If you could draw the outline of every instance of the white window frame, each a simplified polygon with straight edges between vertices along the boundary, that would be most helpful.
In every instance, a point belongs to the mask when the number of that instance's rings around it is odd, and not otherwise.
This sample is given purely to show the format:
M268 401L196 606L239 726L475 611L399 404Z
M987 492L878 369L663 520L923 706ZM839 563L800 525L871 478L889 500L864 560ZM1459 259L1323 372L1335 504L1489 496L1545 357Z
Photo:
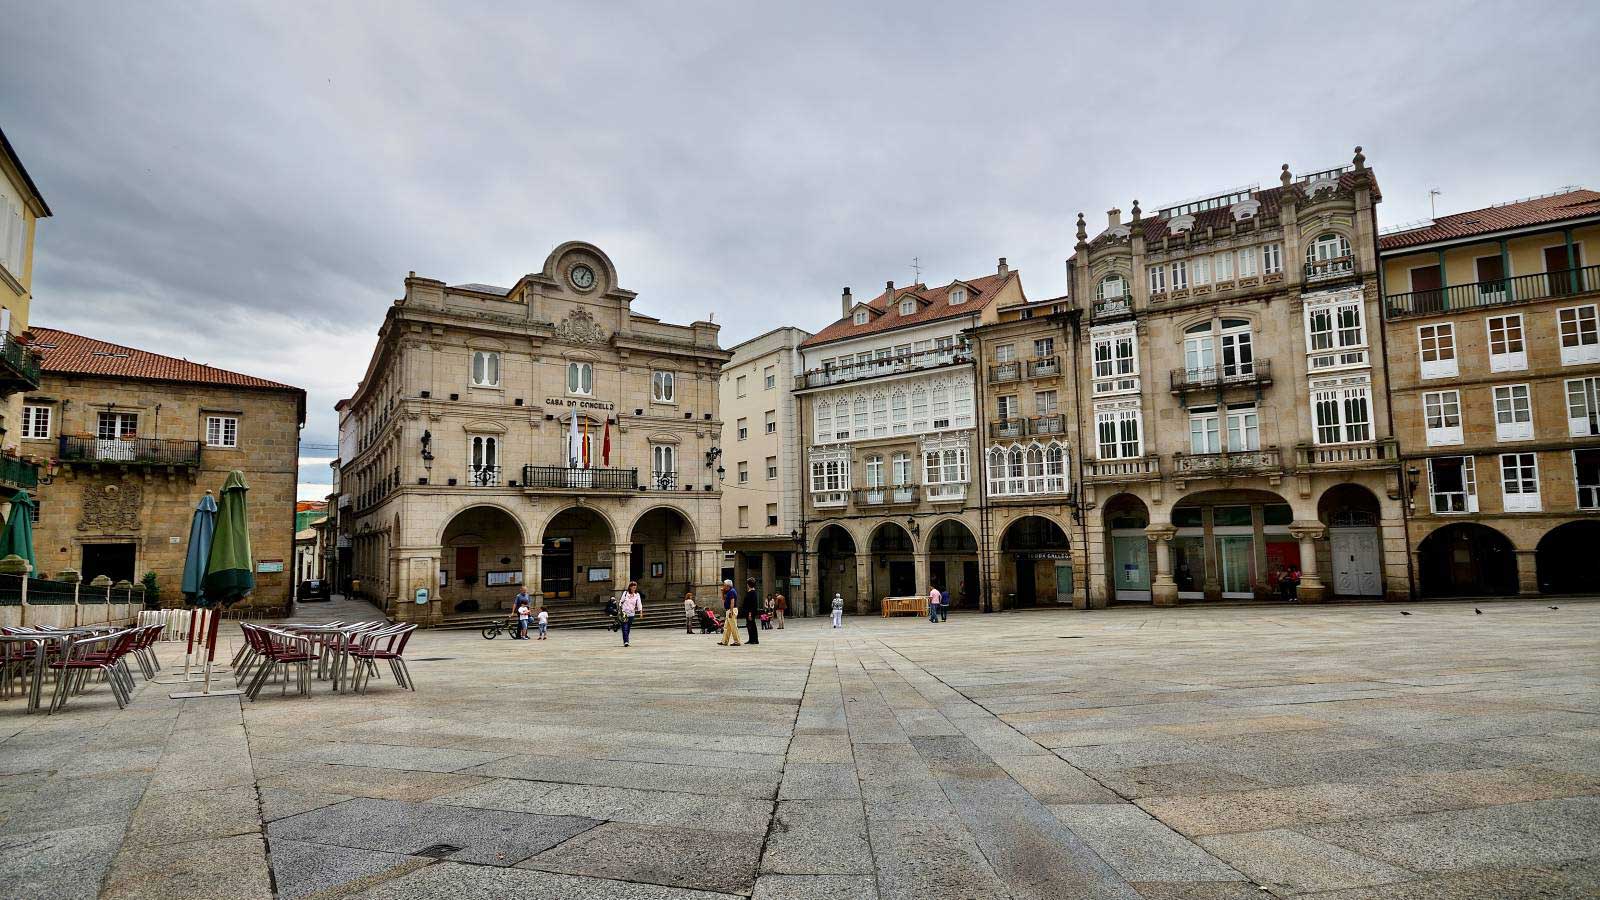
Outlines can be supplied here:
M736 467L736 484L748 484L749 480L749 465L748 461L742 460L737 462Z
M23 405L22 418L22 439L48 440L51 436L53 413L53 407L46 405L30 405Z
M763 371L763 377L764 381L763 386L763 390L771 390L775 389L776 383L776 366L766 366Z
M1427 468L1429 499L1431 512L1436 515L1468 514L1478 512L1478 501L1476 493L1475 470L1475 458L1469 455L1464 456L1428 458ZM1436 488L1435 462L1445 459L1459 460L1462 477L1462 490L1441 493Z
M238 417L232 416L208 415L206 419L205 437L207 448L226 449L234 449L238 447Z
M1119 273L1110 273L1103 277L1097 285L1097 300L1104 301L1125 299L1128 295L1127 278ZM1109 289L1112 285L1116 285L1114 291Z
M1258 257L1254 246L1238 249L1238 276L1242 278L1255 277L1258 273Z
M918 307L917 302L913 299L903 299L899 305L899 311L901 316L909 316L915 314Z
M567 369L567 377L566 381L567 393L576 396L593 396L593 364L588 362L569 361Z
M1230 282L1235 278L1234 258L1232 250L1217 254L1213 257L1215 282L1219 283Z
M1419 373L1421 379L1432 379L1458 376L1459 372L1453 323L1441 322L1417 326Z
M778 479L778 466L777 457L768 457L765 462L766 476L767 481Z
M1178 260L1169 264L1170 278L1169 282L1172 290L1177 291L1188 289L1188 268L1186 260Z
M100 410L96 418L96 435L98 440L124 440L137 435L139 414L135 412L126 412L111 410ZM108 423L112 426L109 432L106 427Z
M1542 510L1537 454L1533 452L1502 453L1499 457L1501 486L1504 512L1538 512Z
M1221 423L1218 406L1207 406L1189 409L1189 452L1194 455L1214 454L1222 452Z
M1097 459L1129 459L1142 457L1144 453L1142 443L1142 408L1136 401L1095 407L1095 432Z
M864 476L863 487L868 490L878 491L883 489L886 485L886 469L884 459L881 454L872 454L864 458L863 471Z
M744 441L748 439L749 430L747 417L740 417L736 419L736 441Z
M1485 317L1486 338L1491 372L1518 371L1528 369L1526 324L1520 312ZM1495 335L1495 322L1503 322L1501 339L1497 341ZM1495 345L1500 342L1505 348L1496 353ZM1513 342L1519 349L1511 349Z
M501 383L501 358L500 353L494 351L474 350L471 354L470 376L471 384L476 387L499 387Z
M1280 243L1270 243L1262 246L1262 268L1263 274L1277 274L1283 271L1282 257L1282 247Z
M1600 436L1600 375L1564 380L1564 390L1569 428L1569 436L1577 437Z
M1373 441L1373 408L1370 381L1363 376L1352 378L1310 382L1310 401L1314 442L1319 445L1327 445Z
M1225 411L1226 427L1223 440L1226 452L1252 452L1260 449L1260 432L1259 411L1255 403L1229 405Z
M1102 329L1091 329L1091 368L1093 397L1106 397L1139 392L1140 387L1138 338L1133 324L1120 324Z
M775 410L768 410L764 412L764 434L775 434L777 430L777 426Z
M1533 409L1531 387L1527 382L1522 384L1495 385L1492 389L1497 441L1520 441L1534 439Z
M1422 393L1422 402L1426 445L1431 446L1459 445L1463 443L1462 415L1459 390L1454 389Z
M924 485L965 484L970 482L970 467L967 444L963 441L930 441L923 444Z
M1560 344L1561 365L1573 365L1600 362L1600 314L1595 303L1558 309L1558 328Z
M1357 290L1338 292L1318 301L1305 303L1303 319L1309 371L1320 372L1365 367L1369 365L1365 304L1362 292ZM1346 324L1346 314L1353 314L1354 326ZM1318 327L1320 318L1326 316L1326 328Z
M667 370L653 370L651 374L652 403L675 404L675 373Z
M499 437L494 435L469 435L467 460L470 483L475 486L486 487L493 487L500 485L501 457L499 450Z
M911 486L915 483L912 458L912 454L907 451L896 451L890 459L890 485L898 488Z
M1166 270L1164 265L1151 265L1146 268L1149 281L1149 293L1153 295L1164 293L1166 289Z
M948 292L948 301L950 305L961 305L967 300L966 291L962 288L954 288Z
M837 495L828 499L837 502L842 501L842 495L850 489L850 458L847 450L834 449L814 452L810 464L811 477L810 482L811 493L815 495ZM814 503L819 501L814 497Z
M858 325L864 325L868 323L869 319L869 313L864 309L857 309L853 316L853 324Z

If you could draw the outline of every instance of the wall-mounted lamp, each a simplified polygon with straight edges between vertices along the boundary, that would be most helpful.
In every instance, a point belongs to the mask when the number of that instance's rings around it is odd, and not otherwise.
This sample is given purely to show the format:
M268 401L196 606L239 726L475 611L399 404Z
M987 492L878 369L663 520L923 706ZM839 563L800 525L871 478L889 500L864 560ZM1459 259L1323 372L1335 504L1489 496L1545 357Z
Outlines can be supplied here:
M914 537L920 534L920 525L914 517L908 517L907 522L907 526L910 532Z
M1075 523L1081 525L1083 521L1084 514L1096 508L1097 504L1093 502L1082 503L1077 500L1075 494L1066 499L1065 504L1071 511L1072 518Z
M432 438L431 431L425 430L420 438L421 456L425 469L431 470L431 466L434 456L431 451Z

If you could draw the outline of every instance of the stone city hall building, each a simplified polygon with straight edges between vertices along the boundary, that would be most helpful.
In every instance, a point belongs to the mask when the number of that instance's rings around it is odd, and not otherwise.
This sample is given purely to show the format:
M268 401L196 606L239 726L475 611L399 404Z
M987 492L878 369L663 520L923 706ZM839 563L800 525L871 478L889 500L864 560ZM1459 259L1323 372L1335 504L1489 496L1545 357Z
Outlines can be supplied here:
M1594 259L1600 243L1600 192L1572 188L1558 193L1466 212L1391 231L1381 236L1391 391L1396 432L1402 444L1409 509L1408 543L1414 556L1417 589L1425 596L1502 595L1593 591L1593 554L1600 545L1600 270Z
M1285 164L1277 185L1241 187L1159 207L1146 217L1136 201L1128 222L1113 208L1105 228L1091 240L1080 214L1077 246L1068 263L1076 320L1084 452L1079 510L1089 570L1089 604L1271 599L1281 565L1302 569L1301 599L1406 597L1409 583L1397 448L1389 427L1375 222L1379 188L1358 147L1352 164L1294 176Z
M706 321L676 326L636 312L609 257L592 245L574 241L555 248L539 271L506 288L482 284L451 285L410 274L404 294L389 310L358 392L340 403L339 540L350 542L350 572L355 590L401 618L435 620L452 613L506 608L521 585L543 604L599 603L636 579L648 601L676 603L690 587L712 597L721 568L720 491L714 452L722 428L718 408L719 372L730 355L718 346L718 326ZM413 602L426 589L427 605Z

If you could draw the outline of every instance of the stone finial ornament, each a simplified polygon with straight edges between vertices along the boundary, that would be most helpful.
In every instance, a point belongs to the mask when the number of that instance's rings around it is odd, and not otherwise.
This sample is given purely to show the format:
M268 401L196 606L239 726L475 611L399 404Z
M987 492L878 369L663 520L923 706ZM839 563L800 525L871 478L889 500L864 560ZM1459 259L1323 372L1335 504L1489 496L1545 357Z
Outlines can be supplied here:
M1292 177L1289 164L1283 163L1280 178L1280 183L1285 188L1289 188L1292 182Z
M1132 221L1137 222L1141 221L1142 215L1139 201L1136 198L1133 202L1131 210Z
M1366 169L1365 162L1366 158L1360 145L1354 148L1354 154L1353 163L1355 170L1362 171Z
M1077 216L1076 229L1076 239L1080 242L1086 241L1087 237L1086 223L1084 214L1080 211Z

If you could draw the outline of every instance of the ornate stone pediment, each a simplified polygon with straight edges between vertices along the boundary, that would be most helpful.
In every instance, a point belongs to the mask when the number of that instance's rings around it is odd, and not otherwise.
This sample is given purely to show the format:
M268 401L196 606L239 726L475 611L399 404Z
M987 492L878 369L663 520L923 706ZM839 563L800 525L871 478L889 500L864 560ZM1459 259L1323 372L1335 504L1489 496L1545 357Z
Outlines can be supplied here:
M81 517L76 529L80 531L98 530L123 532L141 530L142 524L141 520L143 493L143 485L132 480L114 483L98 484L86 488L83 495Z
M554 330L557 338L574 343L604 343L607 335L586 309L576 308L571 311Z

